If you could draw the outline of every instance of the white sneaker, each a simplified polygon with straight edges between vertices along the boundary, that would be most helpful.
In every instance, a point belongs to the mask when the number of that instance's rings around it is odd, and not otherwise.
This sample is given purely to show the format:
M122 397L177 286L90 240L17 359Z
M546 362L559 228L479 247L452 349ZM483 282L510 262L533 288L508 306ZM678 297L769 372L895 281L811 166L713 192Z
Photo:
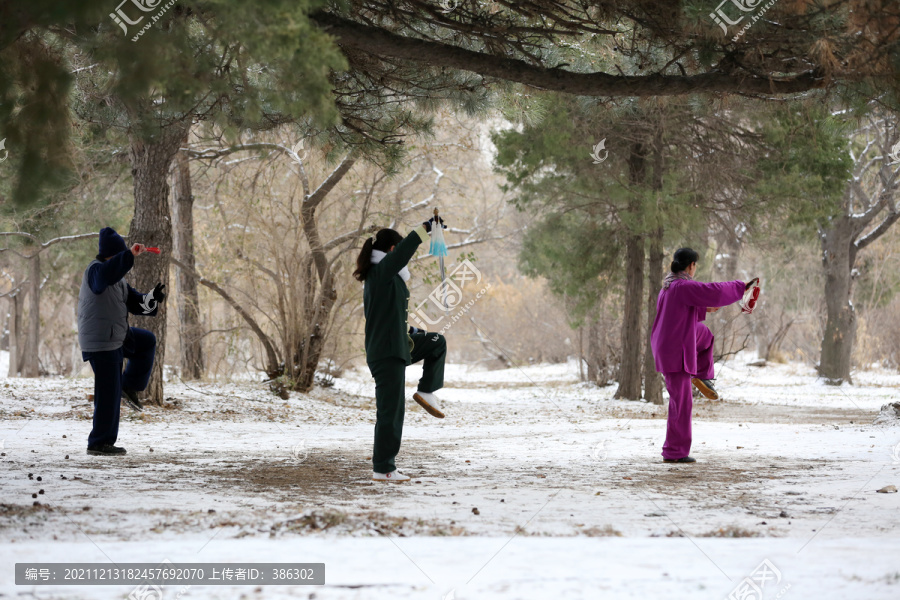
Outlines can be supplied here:
M372 480L382 482L399 483L409 481L410 477L402 474L397 470L386 473L373 472Z
M437 418L444 418L445 416L441 409L441 403L435 394L419 391L413 394L413 399L424 409L433 416Z

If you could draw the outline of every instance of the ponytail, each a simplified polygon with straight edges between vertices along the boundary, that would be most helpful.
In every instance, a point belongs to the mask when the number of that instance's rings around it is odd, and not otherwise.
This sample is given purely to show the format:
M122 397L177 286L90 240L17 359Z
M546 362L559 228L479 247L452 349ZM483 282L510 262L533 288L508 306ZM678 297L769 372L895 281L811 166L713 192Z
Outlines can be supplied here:
M374 244L373 243L373 238L369 236L366 240L356 261L357 267L353 274L354 278L361 282L365 280L368 271L371 265L371 257Z
M369 270L372 265L371 259L373 250L378 250L384 252L389 252L392 247L400 243L403 238L399 233L392 229L385 228L378 231L375 236L367 238L356 261L357 268L353 273L354 278L361 282L365 281Z

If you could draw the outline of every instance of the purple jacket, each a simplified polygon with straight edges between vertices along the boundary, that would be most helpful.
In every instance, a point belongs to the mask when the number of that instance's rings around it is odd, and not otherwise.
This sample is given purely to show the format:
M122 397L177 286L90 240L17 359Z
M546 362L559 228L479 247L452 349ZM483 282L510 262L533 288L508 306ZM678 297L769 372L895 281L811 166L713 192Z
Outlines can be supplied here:
M670 372L683 371L689 374L697 374L696 326L699 321L705 320L707 307L719 307L731 304L741 299L745 291L745 283L741 281L706 283L680 279L672 282L668 289L661 290L658 298L656 315L651 332L651 346L655 359L656 371L661 372Z

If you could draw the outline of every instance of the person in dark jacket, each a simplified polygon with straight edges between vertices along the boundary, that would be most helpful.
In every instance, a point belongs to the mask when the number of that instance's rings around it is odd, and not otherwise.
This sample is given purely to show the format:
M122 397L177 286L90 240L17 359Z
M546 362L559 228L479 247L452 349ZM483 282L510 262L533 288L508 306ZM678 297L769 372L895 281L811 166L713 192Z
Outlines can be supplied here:
M135 258L146 251L142 244L134 244L129 248L122 237L111 227L100 230L99 253L84 272L78 303L78 336L84 362L89 362L95 375L93 427L88 439L87 453L91 455L124 455L125 449L114 445L117 440L120 412L120 402L124 399L133 410L143 410L136 393L146 389L154 362L156 339L152 332L128 326L128 313L146 316L156 316L159 304L165 299L164 284L157 284L153 290L146 294L138 292L124 281L124 277L133 266ZM123 375L122 366L127 357L128 364Z
M427 239L432 226L444 226L441 218L431 218L404 238L393 229L382 229L366 241L357 260L356 279L364 282L365 341L366 360L376 384L376 419L373 454L373 481L402 482L411 479L396 469L395 460L400 448L405 409L405 370L408 365L424 359L423 375L412 398L433 417L444 418L439 401L434 392L443 386L444 365L447 349L445 338L441 334L424 332L408 325L409 291L406 284L410 276L407 266L419 245Z

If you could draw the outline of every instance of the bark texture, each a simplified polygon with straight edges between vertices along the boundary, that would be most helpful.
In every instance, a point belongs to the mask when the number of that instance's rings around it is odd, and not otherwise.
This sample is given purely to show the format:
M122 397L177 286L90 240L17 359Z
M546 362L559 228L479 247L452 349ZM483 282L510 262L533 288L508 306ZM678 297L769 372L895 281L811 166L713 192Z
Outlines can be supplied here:
M177 282L178 314L180 329L180 362L182 377L188 380L194 380L202 377L204 367L202 346L203 330L200 320L198 280L183 269L178 269ZM175 255L191 270L195 269L193 211L194 199L192 189L189 160L185 153L179 151L175 158L173 211Z
M643 236L638 233L641 207L639 199L635 198L629 203L627 230L624 235L626 255L623 318L621 330L621 361L618 377L618 388L614 397L622 399L640 400L642 395L642 363L641 356L642 342L640 318L642 313L641 302L643 295L644 269L645 256ZM629 179L636 187L644 181L646 174L646 150L642 144L636 143L631 146L629 158Z
M822 257L825 280L826 324L821 346L821 353L819 371L827 382L839 385L845 381L851 382L851 354L856 332L856 315L851 301L852 287L852 272L856 253L853 244L853 231L851 218L841 217L833 221L832 228L822 235Z
M131 156L135 207L128 238L128 244L139 243L160 248L162 255L144 254L137 257L132 274L132 286L142 292L150 291L157 283L166 284L168 289L169 262L165 257L170 256L173 250L172 227L170 218L168 174L173 159L179 148L187 130L187 125L179 122L161 129L151 140L135 136L131 137ZM150 318L132 318L131 324L151 331L157 338L156 357L147 394L147 402L161 406L163 398L163 367L165 358L167 306L168 302L160 304L157 316Z
M650 340L651 329L656 316L656 304L662 285L664 257L663 244L663 231L661 227L650 238L648 253L648 283L647 324L645 340L644 367L644 396L646 400L654 404L663 405L663 380L661 374L657 373Z

